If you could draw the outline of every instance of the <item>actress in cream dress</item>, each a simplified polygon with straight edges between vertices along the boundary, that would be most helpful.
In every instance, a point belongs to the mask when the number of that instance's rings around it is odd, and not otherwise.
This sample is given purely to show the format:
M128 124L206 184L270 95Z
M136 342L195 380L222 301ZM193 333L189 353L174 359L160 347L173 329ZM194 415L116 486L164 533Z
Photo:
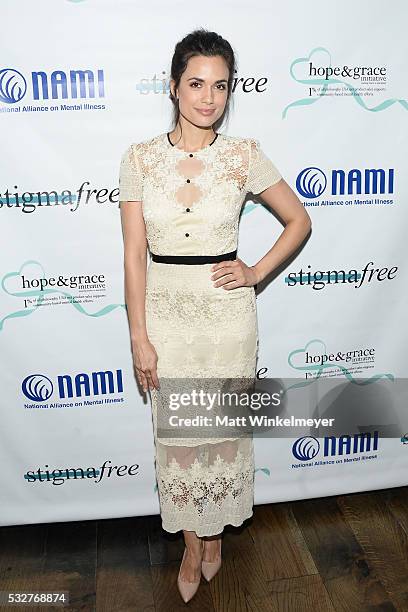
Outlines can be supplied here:
M123 154L120 167L120 201L141 201L149 251L157 255L205 256L231 253L237 249L240 212L247 192L258 194L282 178L277 168L262 150L258 140L218 133L210 144L193 153L183 151L171 143L168 133L164 132L150 139L130 145ZM225 291L222 286L216 287L211 279L211 263L193 265L150 261L146 281L146 325L149 339L158 354L157 373L159 378L240 378L255 379L258 347L258 332L255 288L244 286ZM194 531L198 537L220 534L226 524L237 526L253 514L254 488L254 464L253 441L251 437L164 438L158 435L158 389L151 389L151 402L155 452L155 465L163 529L169 532L184 530Z

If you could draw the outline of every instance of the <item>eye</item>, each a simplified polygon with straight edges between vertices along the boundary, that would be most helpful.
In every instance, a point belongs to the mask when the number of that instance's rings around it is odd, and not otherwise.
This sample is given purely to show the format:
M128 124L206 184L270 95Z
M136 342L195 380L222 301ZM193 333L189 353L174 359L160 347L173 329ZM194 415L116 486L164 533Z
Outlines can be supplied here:
M225 90L226 89L226 85L224 84L219 84L219 88L220 86L222 90Z
M195 85L199 85L200 83L196 81L193 81L191 84L191 86Z

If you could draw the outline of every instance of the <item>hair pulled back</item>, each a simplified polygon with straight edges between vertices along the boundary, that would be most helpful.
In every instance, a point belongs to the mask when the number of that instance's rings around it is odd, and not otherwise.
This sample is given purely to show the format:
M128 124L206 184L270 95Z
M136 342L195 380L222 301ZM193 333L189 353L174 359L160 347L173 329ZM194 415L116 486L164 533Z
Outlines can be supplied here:
M236 61L234 52L229 42L220 35L215 32L210 31L203 28L199 28L191 32L176 44L171 64L170 78L174 80L175 91L177 90L182 75L187 68L188 60L192 57L200 55L210 57L215 56L219 56L223 57L229 70L227 98L224 112L220 118L213 124L213 128L216 132L224 122L224 120L228 120L230 112L232 85L236 68ZM171 129L175 129L179 121L180 114L178 100L170 91L170 98L173 104L172 127Z

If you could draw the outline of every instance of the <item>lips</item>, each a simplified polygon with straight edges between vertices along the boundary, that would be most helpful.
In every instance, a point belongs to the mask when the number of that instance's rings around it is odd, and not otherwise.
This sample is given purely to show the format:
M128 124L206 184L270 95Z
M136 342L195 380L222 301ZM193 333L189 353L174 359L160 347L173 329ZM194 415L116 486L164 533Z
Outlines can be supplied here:
M215 109L195 109L199 112L204 115L212 115L210 114L214 113Z

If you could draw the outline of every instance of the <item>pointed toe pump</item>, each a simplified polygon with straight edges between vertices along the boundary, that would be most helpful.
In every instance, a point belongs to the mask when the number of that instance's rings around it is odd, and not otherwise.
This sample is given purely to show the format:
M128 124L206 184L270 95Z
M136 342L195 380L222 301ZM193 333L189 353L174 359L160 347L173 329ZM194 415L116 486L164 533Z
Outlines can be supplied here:
M222 559L221 552L221 548L222 540L220 537L218 540L218 547L219 549L218 556L215 561L211 562L206 561L202 560L201 570L204 577L208 582L216 575L219 570L221 566Z
M183 564L186 555L187 549L186 547L183 553L182 562L181 562L177 580L178 589L183 600L186 603L191 600L196 593L200 584L201 576L198 581L194 582L190 582L181 580L181 568Z

